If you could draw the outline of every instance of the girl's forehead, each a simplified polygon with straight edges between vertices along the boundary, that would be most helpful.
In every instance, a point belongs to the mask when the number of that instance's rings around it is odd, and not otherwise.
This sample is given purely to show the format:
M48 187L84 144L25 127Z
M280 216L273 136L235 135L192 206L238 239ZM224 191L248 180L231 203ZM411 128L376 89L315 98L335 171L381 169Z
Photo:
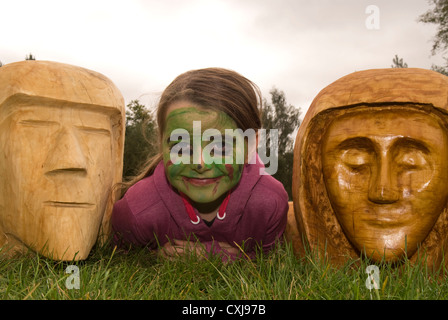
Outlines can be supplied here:
M211 109L207 109L194 106L182 106L184 107L179 107L169 108L167 113L166 120L167 122L173 119L181 119L185 117L192 118L190 117L203 118L207 118L216 117L218 113L217 111Z
M200 122L201 128L204 129L212 128L219 129L236 129L236 124L234 120L224 112L190 105L189 105L179 107L169 108L166 117L166 129L171 130L178 128L183 128L188 130L193 128L194 122Z

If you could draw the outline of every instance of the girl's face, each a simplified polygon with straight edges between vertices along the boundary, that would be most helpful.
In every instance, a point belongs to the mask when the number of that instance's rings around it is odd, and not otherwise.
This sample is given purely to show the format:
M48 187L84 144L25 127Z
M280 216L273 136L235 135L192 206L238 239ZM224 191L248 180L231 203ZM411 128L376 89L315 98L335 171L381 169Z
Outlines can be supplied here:
M164 165L167 178L171 185L193 201L199 203L209 203L214 201L234 187L240 180L244 164L235 162L236 145L225 140L225 129L237 130L236 122L223 112L219 112L198 107L187 101L174 102L168 109L166 117L166 127L163 134L162 144ZM218 139L210 138L211 131L215 137L219 133L222 138Z

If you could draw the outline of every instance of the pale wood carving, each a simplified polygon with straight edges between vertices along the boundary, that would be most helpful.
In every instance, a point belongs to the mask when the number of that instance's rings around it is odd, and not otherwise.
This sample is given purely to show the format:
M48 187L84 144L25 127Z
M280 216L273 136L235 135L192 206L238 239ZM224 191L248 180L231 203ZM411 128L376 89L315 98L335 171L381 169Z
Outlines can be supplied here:
M124 101L120 92L111 81L99 73L78 67L49 61L25 61L5 65L0 68L0 173L2 178L0 182L0 247L15 252L30 249L57 260L78 260L85 259L100 236L108 237L110 231L109 219L116 194L112 192L112 186L121 181L124 139Z
M358 258L362 253L374 261L398 262L405 255L413 261L424 254L428 265L439 265L447 248L448 232L447 202L448 188L448 78L436 72L420 69L396 69L392 68L357 72L341 78L322 90L313 101L299 129L294 149L293 192L294 210L299 238L304 240L295 245L296 252L302 252L307 245L337 264L345 262L349 257Z

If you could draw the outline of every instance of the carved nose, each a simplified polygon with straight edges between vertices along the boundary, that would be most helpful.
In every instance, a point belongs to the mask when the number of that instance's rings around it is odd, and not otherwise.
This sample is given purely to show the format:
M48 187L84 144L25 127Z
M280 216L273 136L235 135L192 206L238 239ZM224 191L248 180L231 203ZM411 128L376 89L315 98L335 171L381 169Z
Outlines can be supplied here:
M399 200L398 196L398 192L388 187L380 187L380 188L373 189L375 190L369 192L369 200L372 202L380 204L389 204L397 202Z
M375 173L373 173L372 180L369 188L368 199L372 202L380 204L390 204L399 201L399 195L396 184L394 182L395 180L388 164L386 163L381 163L379 170Z
M50 150L44 165L45 173L50 174L60 172L79 172L86 173L87 169L86 160L79 142L78 139L73 131L66 128L63 128L59 133L54 143L54 146Z

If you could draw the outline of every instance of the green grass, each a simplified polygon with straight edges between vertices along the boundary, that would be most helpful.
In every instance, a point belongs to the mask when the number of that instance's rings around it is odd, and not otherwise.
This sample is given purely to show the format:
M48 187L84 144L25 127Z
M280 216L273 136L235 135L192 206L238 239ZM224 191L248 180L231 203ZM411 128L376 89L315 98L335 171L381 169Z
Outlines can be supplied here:
M341 267L336 268L310 254L299 259L294 256L290 244L284 243L269 255L259 255L255 261L243 260L225 264L217 256L204 259L188 256L172 261L164 259L146 250L135 250L128 253L116 252L111 247L95 248L87 260L75 262L58 262L35 254L9 259L0 260L0 299L19 300L25 299L36 300L83 299L87 300L120 299L209 300L247 300L273 300L330 300L425 299L448 299L448 288L445 268L434 271L428 270L424 263L411 264L406 260L398 269L386 264L378 265L380 277L379 289L368 290L366 285L368 261L354 260ZM68 289L65 283L72 275L65 272L69 265L76 265L79 269L80 289Z

